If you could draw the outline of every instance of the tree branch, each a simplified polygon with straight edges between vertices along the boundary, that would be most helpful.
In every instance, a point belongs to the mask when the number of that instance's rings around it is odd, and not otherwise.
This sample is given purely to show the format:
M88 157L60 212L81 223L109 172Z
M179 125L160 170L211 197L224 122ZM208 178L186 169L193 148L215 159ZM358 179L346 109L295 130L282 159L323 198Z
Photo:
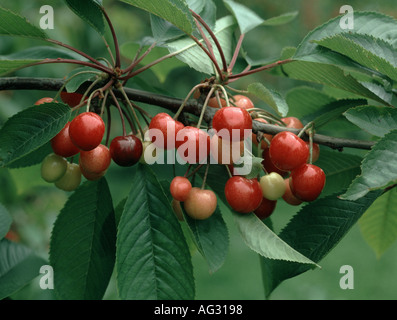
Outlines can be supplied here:
M9 90L32 90L55 91L60 90L64 83L63 79L40 78L31 78L5 77L0 79L0 91ZM124 88L129 99L136 102L159 106L174 112L178 110L184 99L174 98L145 91L129 88ZM374 141L367 141L332 137L319 134L313 135L313 142L327 146L333 149L341 150L344 148L352 148L370 150L375 143ZM263 132L274 135L282 131L288 130L297 134L301 130L287 128L255 121L253 121L253 133ZM194 99L187 101L183 111L200 116L203 105ZM206 108L204 115L204 119L207 123L211 123L213 116L217 110L213 108ZM122 93L118 90L114 88L114 93L118 98L123 99ZM308 141L309 137L304 134L302 138ZM93 88L93 90L100 88L100 83L97 88ZM89 83L83 87L89 87Z

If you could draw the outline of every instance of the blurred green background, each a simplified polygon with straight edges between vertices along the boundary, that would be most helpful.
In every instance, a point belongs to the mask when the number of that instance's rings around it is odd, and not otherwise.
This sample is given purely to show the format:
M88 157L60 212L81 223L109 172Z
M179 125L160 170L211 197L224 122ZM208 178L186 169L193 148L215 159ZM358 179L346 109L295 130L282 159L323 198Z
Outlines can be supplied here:
M356 225L329 255L320 263L322 269L314 270L284 282L272 294L271 299L397 299L397 242L378 259L365 241ZM341 5L350 4L356 11L373 10L397 17L397 8L395 0L384 0L375 2L370 0L342 1L291 0L285 1L246 0L242 2L266 19L290 11L299 11L298 17L292 22L284 26L274 27L260 27L249 33L244 42L244 48L253 59L276 59L285 46L297 46L309 31L338 15ZM27 168L10 170L0 169L0 202L6 206L14 219L13 227L18 233L21 241L46 258L48 252L48 242L53 224L59 211L63 206L69 194L59 190L40 179L40 165ZM225 215L230 235L230 250L223 267L214 274L209 274L206 263L197 252L193 253L193 260L196 283L197 299L264 299L259 257L244 244L238 233L231 216ZM55 29L46 31L53 38L82 49L96 57L107 55L99 36L71 12L62 1L47 0L19 1L0 0L0 5L27 17L34 25L39 25L40 17L39 10L42 5L52 5L55 10ZM142 79L161 86L161 90L176 97L183 98L193 86L206 77L183 66L175 59L158 66L157 73L148 72L142 75ZM137 41L151 34L148 14L118 1L103 0L113 21L121 43ZM11 115L31 105L42 96L54 96L54 92L23 91L13 92L0 92L0 125ZM128 169L122 169L112 164L107 176L115 205L128 194L130 187ZM250 82L261 81L283 93L295 86L303 83L262 73L241 79L235 86L244 90ZM0 55L5 55L31 47L46 44L39 41L20 38L0 37ZM16 75L61 78L72 70L68 65L36 67L20 71ZM52 291L39 289L37 278L33 283L14 295L14 299L53 299ZM290 219L297 209L289 207L280 201L272 219L278 231ZM342 275L339 271L342 265L351 265L354 270L354 290L342 290L338 284ZM117 299L115 284L112 280L104 299ZM221 17L228 13L220 1L216 0L219 5L217 15ZM167 177L168 173L164 168L156 168L160 175ZM111 126L116 130L121 127ZM144 88L144 83L138 83Z

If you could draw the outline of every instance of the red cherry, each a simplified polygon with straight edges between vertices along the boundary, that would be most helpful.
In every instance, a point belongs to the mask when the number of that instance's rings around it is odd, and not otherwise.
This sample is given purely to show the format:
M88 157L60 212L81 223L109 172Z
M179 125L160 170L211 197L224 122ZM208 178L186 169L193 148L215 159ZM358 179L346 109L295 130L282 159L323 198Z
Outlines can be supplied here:
M143 151L143 145L140 139L132 134L127 136L119 136L114 138L111 143L109 148L111 156L114 162L120 166L126 167L131 166L137 163L140 159L142 155Z
M294 195L299 199L307 202L315 200L321 193L323 189L325 184L326 178L324 171L319 167L315 165L311 164L304 164L291 172L290 183L291 190Z
M212 121L212 127L216 130L218 135L223 139L231 141L242 141L247 137L245 131L245 130L249 130L252 134L252 119L249 113L244 109L236 107L225 107L218 110L215 114Z
M105 130L105 124L101 117L97 114L92 112L85 112L80 114L71 121L69 129L69 134L72 141L80 150L88 151L93 149L97 147L101 142L103 138Z
M80 151L71 140L69 133L70 122L68 122L65 126L55 137L51 139L51 145L54 152L56 154L65 158L73 156L79 153Z
M304 127L302 123L298 118L294 117L287 117L280 119L286 124L287 128L303 129L302 128Z
M80 170L82 175L88 180L93 181L98 180L105 175L107 170L97 173L90 172L86 171L80 164Z
M177 176L172 181L170 185L170 191L173 198L178 201L184 201L187 199L192 188L192 186L189 180L185 177Z
M283 131L274 136L270 145L269 150L269 154L271 159L275 166L281 170L288 171L292 170L298 167L306 162L309 156L309 149L306 143L296 135L293 132Z
M270 157L269 152L269 148L267 148L263 150L262 155L263 159L262 164L264 168L267 173L275 172L279 174L283 177L287 176L289 172L287 171L281 170L275 166Z
M312 146L312 163L316 162L318 160L320 153L320 149L318 144L317 143L313 143ZM307 142L306 143L310 151L310 144L311 143ZM310 154L307 160L307 163L311 162L310 161Z
M254 209L254 214L260 219L262 220L269 217L274 211L276 206L277 202L276 200L268 200L268 199L263 197L262 200L261 204L259 206L255 211Z
M218 102L217 98L215 97L209 99L208 106L214 108L220 108ZM221 98L220 97L221 107L223 107L227 106L227 103L225 99Z
M152 119L149 126L149 136L151 140L155 145L156 147L164 149L171 149L175 148L176 137L179 131L185 127L181 122L175 120L169 115L165 113L160 113L155 116Z
M232 208L234 210L241 213L248 213L253 211L258 208L261 203L263 197L261 188L259 183L257 179L248 179L244 177L240 176L232 176L227 182L225 186L225 194L227 201Z
M47 97L43 97L45 98L42 98L37 101L36 101L34 105L40 105L45 103L49 103L53 102L53 98Z
M63 102L67 104L72 108L80 104L80 102L83 97L83 95L79 93L71 93L64 91L63 90L60 94L60 96Z
M254 108L254 105L251 99L243 95L236 95L232 97L235 99L234 100L233 102L235 106L246 110Z
M284 195L282 197L286 203L291 204L289 205L297 206L301 204L303 202L295 196L292 192L290 186L290 178L288 178L284 180L286 188Z
M107 170L111 162L111 157L109 149L105 145L101 144L94 149L89 151L81 151L79 161L81 167L85 172L92 173L99 173L103 172Z
M177 151L182 160L183 160L190 164L201 163L207 158L210 153L210 136L205 132L195 127L187 126L178 132L176 143Z

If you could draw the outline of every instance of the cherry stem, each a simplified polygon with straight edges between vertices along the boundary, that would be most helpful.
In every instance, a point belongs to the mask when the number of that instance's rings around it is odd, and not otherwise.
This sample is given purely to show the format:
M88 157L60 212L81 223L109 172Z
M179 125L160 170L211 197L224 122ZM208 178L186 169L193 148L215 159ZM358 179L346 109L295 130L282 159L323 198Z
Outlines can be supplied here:
M241 34L237 43L233 56L228 68L228 70L230 73L233 69L237 60L238 55L240 51L243 40L245 36L245 33Z
M115 68L120 68L121 64L121 59L120 48L118 42L117 36L114 28L110 18L107 13L105 9L101 6L101 9L104 15L109 27L111 31L112 36L114 41L116 60L115 64Z
M191 173L186 176L186 178L189 178L195 175L205 164L201 163L203 164L199 164Z
M300 131L297 135L299 138L302 137L303 134L307 132L305 131L309 130L307 129L311 127L312 128L314 124L312 121L308 123L300 130Z
M173 118L176 121L182 112L186 104L189 99L194 93L197 89L202 87L206 87L209 85L205 83L200 83L192 88L189 92L175 114Z
M223 86L221 85L215 85L216 88L221 89L222 92L224 96L226 102L226 106L229 107L230 105L230 103L229 98L227 92ZM221 108L222 106L223 105L219 104L219 100L218 103Z
M110 75L114 75L114 71L109 68L101 64L98 65L84 61L77 60L71 59L66 59L59 58L55 59L47 59L37 62L32 63L24 66L23 68L39 65L46 64L56 63L75 64L93 68L104 72Z
M122 94L126 103L129 107L131 110L136 121L140 132L142 136L143 139L144 137L144 132L140 124L139 119L135 111L135 109L132 102L129 99L123 87L119 82L116 86Z
M309 159L309 163L312 164L313 160L313 130L309 130L309 156L310 154Z
M190 10L192 14L203 26L206 29L213 40L218 50L222 61L223 67L223 71L226 72L227 72L227 64L225 56L222 48L216 36L209 26L208 25L203 19L201 16L194 12L195 11Z
M189 165L184 175L185 178L187 178L189 172L192 166L192 164L189 164Z
M116 106L118 109L122 123L123 136L126 136L126 130L124 116L122 110L118 101L113 91L111 90L110 89L110 93Z
M116 63L115 60L114 56L112 52L109 44L104 36L102 36L102 39L106 47L110 57L112 61L112 64L110 64L106 59L108 66L115 66Z
M208 160L207 163L205 173L203 178L203 182L201 188L203 190L204 190L206 182L209 169L210 165L210 163Z
M226 168L230 179L231 178L233 177L232 173L231 173L228 165L225 165Z
M59 41L52 39L46 39L46 41L50 42L68 49L72 51L77 53L83 57L87 58L89 60L95 64L99 66L103 66L99 61L87 54L69 45L63 43Z
M285 60L277 61L277 62L260 67L252 70L246 71L244 71L238 74L232 75L229 76L229 79L234 80L232 79L236 79L253 74L259 72L266 70L271 69L280 65L286 64L295 61L291 59L287 59Z
M205 100L201 111L199 119L197 124L197 128L200 128L204 115L206 109L208 105L209 100L216 88L212 87Z
M105 92L105 93L102 103L101 109L100 116L103 117L104 109L105 109L107 100L109 93L110 90L108 88Z
M156 45L156 42L154 42L142 55L142 56L138 58L138 56L135 57L130 65L130 66L123 70L122 71L123 75L124 73L128 73L128 74L144 59L151 51ZM139 51L138 52L139 54Z
M111 116L110 107L108 107L106 108L107 112L107 131L105 145L108 146L109 144L111 128Z

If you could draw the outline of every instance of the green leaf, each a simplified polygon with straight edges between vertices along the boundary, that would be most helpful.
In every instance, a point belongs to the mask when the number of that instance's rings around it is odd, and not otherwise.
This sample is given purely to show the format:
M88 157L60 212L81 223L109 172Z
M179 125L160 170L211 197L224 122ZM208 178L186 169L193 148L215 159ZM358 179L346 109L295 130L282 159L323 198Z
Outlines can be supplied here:
M376 143L366 155L361 166L361 175L356 178L349 187L345 194L341 195L341 199L354 200L358 199L373 190L382 189L397 182L397 164L395 160L397 156L397 130L393 130Z
M319 263L339 242L367 209L380 194L380 192L375 191L356 201L346 201L338 199L334 195L319 199L306 205L295 215L281 232L278 236L292 247L313 261ZM264 258L261 261L263 279L266 297L269 297L272 291L283 281L303 273L310 269L309 265Z
M312 261L299 252L294 249L280 238L253 213L245 214L233 213L238 229L244 241L248 247L260 255L269 259L283 260L312 265L319 267L316 263Z
M283 74L288 77L293 79L306 81L321 84L335 88L341 89L363 97L369 98L383 104L389 105L389 103L371 91L352 76L347 73L341 68L332 64L322 63L314 63L312 62L295 60L294 62L286 64L282 66Z
M364 238L374 251L378 258L397 240L397 189L393 187L393 189L380 196L369 208L360 219L358 222L359 226Z
M351 32L349 30L345 30L340 27L340 23L341 17L339 16L316 28L305 37L299 46L294 57L296 59L314 62L329 62L331 58L337 55L332 54L325 56L323 54L323 48L314 42L329 37L340 34L344 35ZM354 33L360 35L367 35L387 41L395 48L397 48L397 42L394 35L397 33L397 24L394 18L379 13L371 12L356 12L354 14Z
M12 219L6 208L0 203L0 240L3 239L11 227Z
M195 293L193 273L190 254L180 224L173 211L161 185L152 171L147 165L139 165L134 168L135 172L131 189L122 214L118 228L116 260L117 280L118 291L121 299L148 300L163 299L168 300L193 299Z
M361 106L353 108L346 111L344 115L348 120L364 130L375 136L382 137L386 134L393 130L397 129L397 109L390 107L368 106Z
M359 106L368 104L365 99L344 99L342 100L338 100L330 103L324 106L319 110L313 114L305 116L303 120L308 120L313 121L315 125L315 128L319 128L332 121L338 118L347 110L353 107Z
M277 26L286 24L292 21L298 16L299 12L298 11L294 11L292 12L288 12L268 19L264 21L262 25L267 26Z
M72 11L96 30L99 34L104 35L105 31L105 25L104 16L101 7L103 6L100 2L93 0L83 0L85 1L77 0L65 0L67 4Z
M150 1L144 0L120 0L126 3L130 4L146 11L150 13L158 16L171 23L186 33L190 35L193 31L194 21L188 6L186 2L182 0L154 0Z
M300 87L295 87L287 92L286 97L286 101L289 107L288 116L293 116L298 118L302 118L307 115L313 114L322 108L323 106L335 101L335 99L324 93L314 88L306 86L298 86Z
M23 168L35 165L40 164L48 154L52 153L53 151L51 144L51 142L49 141L37 149L27 154L7 165L7 168L12 169L13 169Z
M396 81L397 79L397 56L395 48L388 42L382 39L376 38L372 36L354 33L344 33L321 39L313 42L344 55L361 64L362 65L381 73Z
M70 197L61 211L56 220L53 228L50 245L50 262L54 270L54 289L59 299L81 300L85 299L90 300L102 299L108 285L114 267L115 257L116 227L111 195L105 177L97 181L88 181L81 185Z
M29 66L42 60L7 60L0 59L0 76L8 75L9 74L16 71Z
M41 147L56 135L66 124L70 117L71 111L70 107L62 103L49 103L38 106L35 106L24 110L9 118L5 124L0 128L0 166L6 166L35 150Z
M180 39L167 43L167 47L171 53L178 53L176 57L197 71L208 74L213 74L214 70L213 63L200 47L190 38L185 37ZM234 17L228 16L222 18L217 21L215 29L213 30L221 46L225 56L226 61L230 62L233 52L232 42L233 34L233 27L235 23ZM216 59L219 63L221 60L219 52L213 41L211 41Z
M40 269L43 265L49 265L43 258L39 257L32 252L32 250L25 246L4 239L0 241L0 300L1 300L11 295L21 289L36 277L39 275Z
M43 31L43 30L33 25L24 18L4 8L0 7L0 35L17 36L27 37L29 38L48 39L47 35Z
M190 217L185 213L182 203L181 204L183 212L184 218L192 235L195 244L198 250L208 264L210 273L215 273L223 264L226 258L229 246L228 230L218 206L212 217L204 220L197 220Z
M356 176L359 175L362 158L358 156L340 152L338 151L332 151L324 149L321 149L320 156L315 165L319 166L323 170L326 175L326 183L324 188L321 194L322 197L337 193L347 189Z
M223 0L223 2L229 11L233 14L236 19L240 29L241 33L246 33L250 31L260 25L265 21L258 16L255 12L248 8L244 5L231 0Z
M249 93L253 94L258 98L265 102L281 116L286 116L288 112L288 105L285 100L281 95L281 94L271 89L266 88L265 86L260 83L254 83L249 85L247 89Z

